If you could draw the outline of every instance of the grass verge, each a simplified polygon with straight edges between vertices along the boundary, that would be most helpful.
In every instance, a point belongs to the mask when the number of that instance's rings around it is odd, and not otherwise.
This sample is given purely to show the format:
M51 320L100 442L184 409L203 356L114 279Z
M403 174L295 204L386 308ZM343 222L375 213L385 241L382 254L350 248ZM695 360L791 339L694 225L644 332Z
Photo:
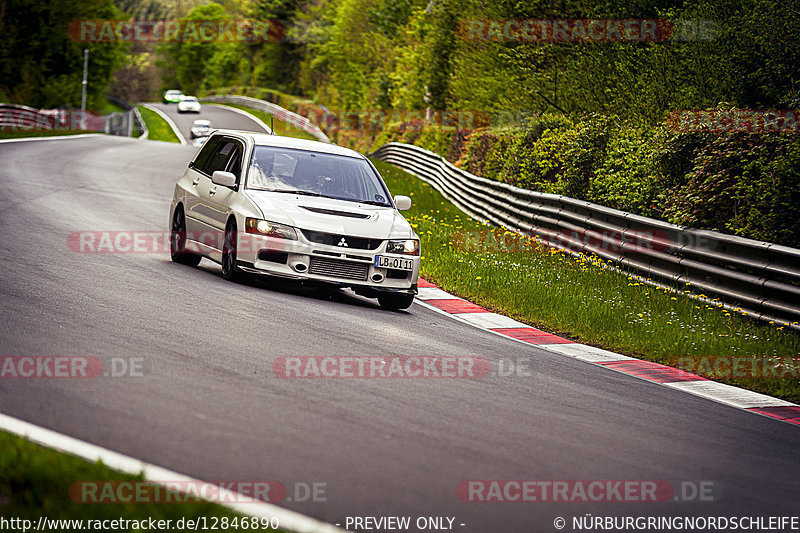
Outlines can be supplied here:
M155 112L141 105L138 108L143 120L147 127L149 132L148 139L153 140L179 143L180 142L170 126Z
M642 359L685 369L715 380L800 403L800 337L782 324L761 324L739 313L726 311L719 303L702 303L693 298L691 287L683 287L677 292L656 288L611 269L598 257L576 257L513 233L480 223L467 216L430 186L414 176L386 163L374 161L389 186L395 194L409 194L415 203L406 216L420 236L423 256L421 274L447 291L525 323L578 341Z
M31 520L35 526L39 518L74 520L172 520L171 525L175 526L180 519L191 519L206 518L206 524L212 524L211 517L243 520L241 516L217 504L201 501L158 503L83 503L74 485L82 481L134 482L143 480L142 476L133 476L114 471L101 463L90 463L78 458L49 449L8 433L0 431L0 517ZM47 529L54 531L64 531L81 529L74 524ZM245 531L253 528L232 527L221 528L209 531ZM135 527L115 529L121 531L136 531ZM178 527L169 527L170 531L181 531Z
M277 135L312 140L317 140L314 136L298 128L278 119L272 119L274 131ZM265 124L270 125L272 115L268 113L254 109L250 107L236 104L213 104L216 105L223 105L236 108L247 112L262 120ZM205 105L212 105L210 104L202 104Z

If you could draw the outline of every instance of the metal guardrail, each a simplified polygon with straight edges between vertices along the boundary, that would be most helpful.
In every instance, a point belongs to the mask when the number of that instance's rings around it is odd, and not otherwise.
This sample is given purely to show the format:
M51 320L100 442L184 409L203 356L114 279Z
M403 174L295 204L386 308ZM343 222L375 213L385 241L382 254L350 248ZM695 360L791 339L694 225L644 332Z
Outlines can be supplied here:
M145 123L135 105L118 96L111 94L106 94L106 99L124 110L124 113L113 113L105 116L104 127L104 131L110 134L126 136L133 136L133 129L134 123L141 133L138 137L140 140L148 138L149 132Z
M202 98L201 101L236 104L246 106L272 115L276 118L309 133L318 140L324 142L331 142L325 133L316 125L307 118L286 109L273 103L267 101L245 96L235 95L215 95Z
M133 106L132 108L133 118L136 123L137 127L142 133L138 137L139 140L144 140L148 139L149 133L147 126L140 113L137 107Z
M103 131L105 117L88 112L68 109L37 109L22 105L14 104L0 104L0 126L15 129L59 130L72 130Z
M710 231L687 228L563 196L522 189L474 175L454 166L436 154L415 146L399 143L388 143L370 155L414 174L430 184L470 216L529 235L537 235L547 244L571 251L597 255L623 269L672 286L685 287L689 283L694 289L717 298L729 308L739 308L755 318L783 323L800 332L800 249Z
M65 126L61 122L60 117L51 112L43 112L38 109L22 105L10 104L0 104L0 127L4 127L30 129L39 129L52 130L59 126Z

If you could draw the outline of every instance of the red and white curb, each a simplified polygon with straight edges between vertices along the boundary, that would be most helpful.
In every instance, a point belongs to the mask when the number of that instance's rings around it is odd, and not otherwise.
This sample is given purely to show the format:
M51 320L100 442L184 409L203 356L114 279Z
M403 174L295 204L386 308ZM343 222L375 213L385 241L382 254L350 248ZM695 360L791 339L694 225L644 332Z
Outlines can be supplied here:
M784 400L710 380L698 375L675 368L618 354L598 348L574 342L529 326L510 318L490 311L476 304L450 294L420 277L418 285L419 292L417 299L420 304L482 329L573 358L696 395L707 399L800 426L800 406Z

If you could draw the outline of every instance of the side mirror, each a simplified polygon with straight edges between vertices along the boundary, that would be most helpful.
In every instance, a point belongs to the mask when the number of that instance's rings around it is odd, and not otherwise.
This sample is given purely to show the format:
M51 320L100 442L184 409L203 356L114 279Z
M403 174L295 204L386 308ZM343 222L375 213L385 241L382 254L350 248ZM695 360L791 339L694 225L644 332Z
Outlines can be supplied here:
M398 210L403 211L410 209L412 205L412 201L410 197L402 195L397 195L394 199L396 206Z
M218 170L213 172L211 179L214 184L223 186L231 188L235 186L236 182L236 178L234 174L230 172Z

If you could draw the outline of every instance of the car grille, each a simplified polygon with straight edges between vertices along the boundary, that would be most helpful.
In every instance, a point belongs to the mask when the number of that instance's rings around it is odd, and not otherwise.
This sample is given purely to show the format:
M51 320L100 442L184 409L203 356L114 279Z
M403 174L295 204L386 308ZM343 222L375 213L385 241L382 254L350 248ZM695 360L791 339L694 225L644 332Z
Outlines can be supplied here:
M377 249L382 243L382 239L372 239L335 234L306 230L301 230L304 236L310 241L318 244L322 244L332 246L340 246L343 248L361 249L372 250ZM342 243L342 239L346 243L346 247Z
M310 261L309 274L321 275L335 278L346 279L361 281L366 281L370 264L362 263L356 263L349 261L316 257L311 257Z

